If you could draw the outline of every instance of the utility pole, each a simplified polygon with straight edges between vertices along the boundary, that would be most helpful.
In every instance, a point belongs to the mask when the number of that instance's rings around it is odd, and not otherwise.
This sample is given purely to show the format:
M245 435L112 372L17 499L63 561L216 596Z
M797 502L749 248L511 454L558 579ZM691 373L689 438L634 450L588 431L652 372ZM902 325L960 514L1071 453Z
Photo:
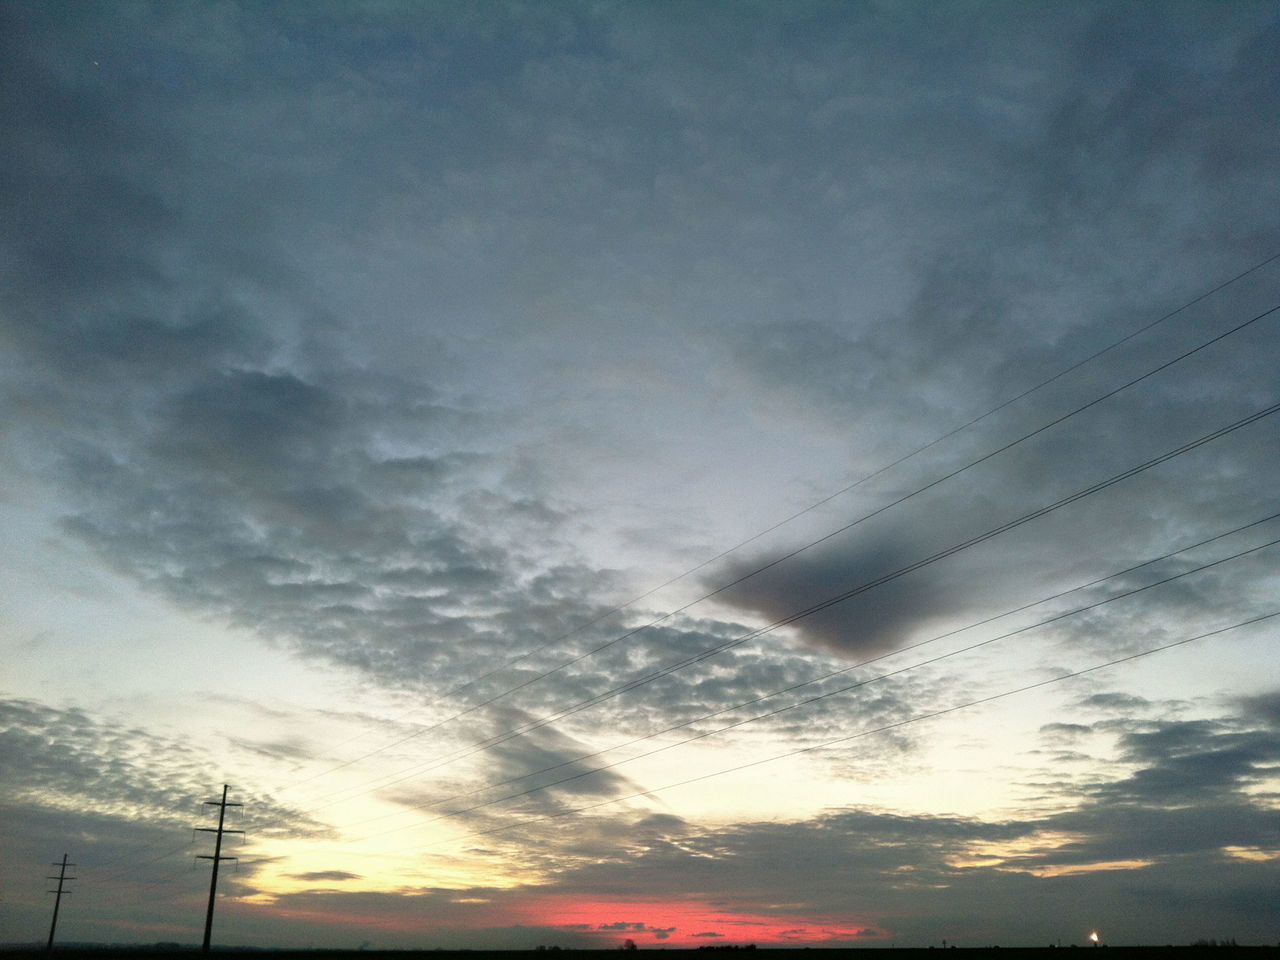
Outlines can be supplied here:
M213 855L199 855L197 859L208 859L212 861L212 872L208 906L204 931L202 950L207 953L210 949L211 933L219 865L222 860L235 860L239 858L220 855L223 833L244 833L240 830L224 830L225 813L228 806L243 806L239 803L228 803L227 799L228 785L224 784L221 800L205 801L205 805L219 806L219 819L217 828L195 828L202 832L216 833L215 851Z
M75 864L68 863L68 854L64 853L64 857L60 864L56 862L51 865L55 867L60 867L60 873L56 877L51 875L46 878L58 881L57 890L46 891L50 893L56 893L55 903L48 941L46 949L52 951L61 897L64 891L63 887L64 881L76 879L75 877L66 877L66 871L69 866L74 868Z

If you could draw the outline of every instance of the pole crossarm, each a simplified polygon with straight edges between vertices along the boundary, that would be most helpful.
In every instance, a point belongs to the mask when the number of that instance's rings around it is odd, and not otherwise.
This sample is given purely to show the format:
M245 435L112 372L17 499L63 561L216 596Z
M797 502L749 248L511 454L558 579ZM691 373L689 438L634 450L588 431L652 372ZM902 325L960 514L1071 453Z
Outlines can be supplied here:
M61 898L66 893L70 893L70 890L64 890L64 883L77 878L66 876L67 868L77 866L68 861L68 856L65 852L61 862L54 862L52 866L59 867L60 871L57 876L47 875L47 879L58 880L57 890L50 890L46 892L56 894L55 903L46 950L51 951L53 946Z
M223 836L230 833L243 834L244 830L232 830L224 827L227 807L240 807L244 804L227 801L228 785L224 784L221 800L204 801L206 805L219 807L218 827L214 828L194 828L200 832L207 832L216 834L214 854L208 855L197 855L197 859L206 859L212 862L212 870L208 905L202 947L203 952L209 952L211 945L211 933L216 894L216 888L219 864L223 861L229 860L236 861L237 857L221 855L221 847Z

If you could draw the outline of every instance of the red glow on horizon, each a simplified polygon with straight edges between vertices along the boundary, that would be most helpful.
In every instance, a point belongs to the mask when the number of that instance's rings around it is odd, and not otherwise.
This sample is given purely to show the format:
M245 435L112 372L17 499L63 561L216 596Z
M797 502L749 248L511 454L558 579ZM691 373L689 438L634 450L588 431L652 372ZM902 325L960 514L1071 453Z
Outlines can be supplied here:
M704 900L611 899L578 897L564 893L542 894L529 892L512 899L484 900L463 904L409 896L379 897L367 902L346 902L346 897L285 897L272 903L231 902L224 905L223 916L229 922L234 915L329 931L348 929L376 930L379 936L407 936L427 940L444 930L452 940L463 942L472 935L479 949L490 935L509 938L513 929L525 928L531 938L526 950L540 943L550 946L619 948L629 939L642 949L720 946L798 947L864 944L870 947L888 938L884 931L845 915L799 914L765 908L752 911L731 910Z
M875 941L881 934L876 928L849 919L731 911L697 900L652 901L626 900L584 900L559 896L537 899L522 910L526 924L564 929L566 933L589 936L615 946L630 938L639 946L669 946L692 947L704 945L797 945L829 943L833 941Z

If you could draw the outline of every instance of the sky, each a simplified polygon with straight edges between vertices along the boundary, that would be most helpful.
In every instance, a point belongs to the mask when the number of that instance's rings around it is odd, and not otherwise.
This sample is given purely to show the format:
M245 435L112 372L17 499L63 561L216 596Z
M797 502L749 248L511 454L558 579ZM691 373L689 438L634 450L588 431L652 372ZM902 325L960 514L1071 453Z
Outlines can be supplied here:
M218 945L453 948L932 945L1115 943L1275 942L1280 863L1280 415L1280 139L1280 6L1274 3L546 2L2 2L0 15L0 835L0 942L44 942L52 916L51 863L75 863L57 923L59 941L200 942L218 798L228 784L228 824L212 940Z

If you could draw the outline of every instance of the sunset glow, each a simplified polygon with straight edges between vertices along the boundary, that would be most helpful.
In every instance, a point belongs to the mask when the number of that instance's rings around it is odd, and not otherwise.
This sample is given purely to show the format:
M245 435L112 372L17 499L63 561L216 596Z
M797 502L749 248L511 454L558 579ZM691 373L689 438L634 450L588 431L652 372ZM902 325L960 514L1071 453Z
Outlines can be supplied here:
M847 919L816 918L811 915L789 915L783 912L761 914L741 913L695 900L659 901L596 900L583 902L550 900L538 900L523 920L532 924L581 933L602 941L601 946L614 946L626 938L647 946L693 947L709 944L747 944L793 946L841 941L873 940L879 934L870 927L850 924Z

